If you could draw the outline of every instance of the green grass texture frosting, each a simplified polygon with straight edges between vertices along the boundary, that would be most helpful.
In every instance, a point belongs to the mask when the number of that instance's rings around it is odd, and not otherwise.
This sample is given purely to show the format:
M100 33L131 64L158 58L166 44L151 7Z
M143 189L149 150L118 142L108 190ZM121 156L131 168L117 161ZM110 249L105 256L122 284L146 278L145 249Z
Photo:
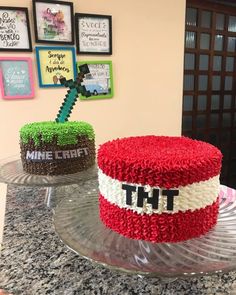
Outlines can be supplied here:
M25 144L27 144L31 138L33 140L36 146L40 145L41 141L44 143L49 143L56 139L58 145L63 145L74 144L78 143L78 136L87 136L92 141L95 137L94 131L91 125L86 122L80 121L69 121L61 123L53 121L48 121L44 122L36 122L27 124L23 126L20 130L20 135L21 141Z

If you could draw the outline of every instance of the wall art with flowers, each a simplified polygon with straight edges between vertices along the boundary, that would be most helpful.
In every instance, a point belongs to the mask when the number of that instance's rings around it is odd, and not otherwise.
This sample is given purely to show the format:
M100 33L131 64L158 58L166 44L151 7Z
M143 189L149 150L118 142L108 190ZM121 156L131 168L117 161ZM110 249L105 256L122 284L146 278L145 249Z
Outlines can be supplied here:
M33 0L34 25L35 29L35 39L37 43L50 43L65 44L70 45L74 44L73 10L73 3L71 2L60 1L40 0Z

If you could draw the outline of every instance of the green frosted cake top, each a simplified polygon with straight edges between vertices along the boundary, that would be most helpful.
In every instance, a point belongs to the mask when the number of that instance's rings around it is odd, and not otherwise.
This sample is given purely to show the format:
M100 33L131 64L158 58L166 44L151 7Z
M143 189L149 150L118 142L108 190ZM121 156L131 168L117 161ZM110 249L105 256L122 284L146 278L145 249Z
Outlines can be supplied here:
M49 143L56 139L58 145L62 145L75 144L78 142L78 136L87 136L91 140L93 140L95 136L94 131L91 125L85 122L71 121L61 123L52 121L48 121L46 122L36 122L27 124L23 126L20 130L20 136L21 140L24 144L28 143L30 139L34 139L33 140L36 146L40 144L40 140L45 143Z

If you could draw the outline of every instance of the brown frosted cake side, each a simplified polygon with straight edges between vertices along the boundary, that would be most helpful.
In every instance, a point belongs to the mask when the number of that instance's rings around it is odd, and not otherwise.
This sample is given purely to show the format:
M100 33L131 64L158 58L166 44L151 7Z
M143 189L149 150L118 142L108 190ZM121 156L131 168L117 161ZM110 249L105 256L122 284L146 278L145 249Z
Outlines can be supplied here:
M31 174L46 175L61 175L74 173L85 170L95 163L95 149L94 132L92 126L85 122L67 122L63 123L51 122L34 122L36 123L27 124L20 129L20 138L21 158L24 171Z

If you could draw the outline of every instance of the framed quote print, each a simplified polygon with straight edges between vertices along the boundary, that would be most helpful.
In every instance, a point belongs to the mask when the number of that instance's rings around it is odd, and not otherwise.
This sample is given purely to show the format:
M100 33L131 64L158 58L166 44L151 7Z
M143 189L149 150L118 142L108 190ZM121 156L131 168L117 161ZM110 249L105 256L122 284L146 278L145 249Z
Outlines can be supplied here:
M82 100L91 100L108 98L112 98L114 94L113 81L112 61L83 61L83 62L79 62L77 63L78 73L79 71L79 66L85 64L89 65L88 66L89 70L90 73L86 74L84 78L82 83L85 87L88 92L89 90L91 94L92 95L88 97L80 96L81 101Z
M75 13L75 24L76 38L77 54L103 54L112 55L112 17L107 15L89 14Z
M70 45L74 44L74 25L73 14L74 16L73 7L73 3L71 2L48 0L33 0L33 11L34 19L35 37L36 43L50 43L59 44Z
M28 13L28 9L23 7L10 7L0 6L0 51L26 51L32 52L32 45L30 29L29 18Z
M7 99L34 98L34 84L32 70L32 59L25 57L0 57L0 86L1 90L2 98Z
M74 80L76 76L77 70L76 71L75 49L72 47L36 47L36 54L38 73L39 83L40 87L64 87L60 82L60 78L66 78L66 80L72 79Z

